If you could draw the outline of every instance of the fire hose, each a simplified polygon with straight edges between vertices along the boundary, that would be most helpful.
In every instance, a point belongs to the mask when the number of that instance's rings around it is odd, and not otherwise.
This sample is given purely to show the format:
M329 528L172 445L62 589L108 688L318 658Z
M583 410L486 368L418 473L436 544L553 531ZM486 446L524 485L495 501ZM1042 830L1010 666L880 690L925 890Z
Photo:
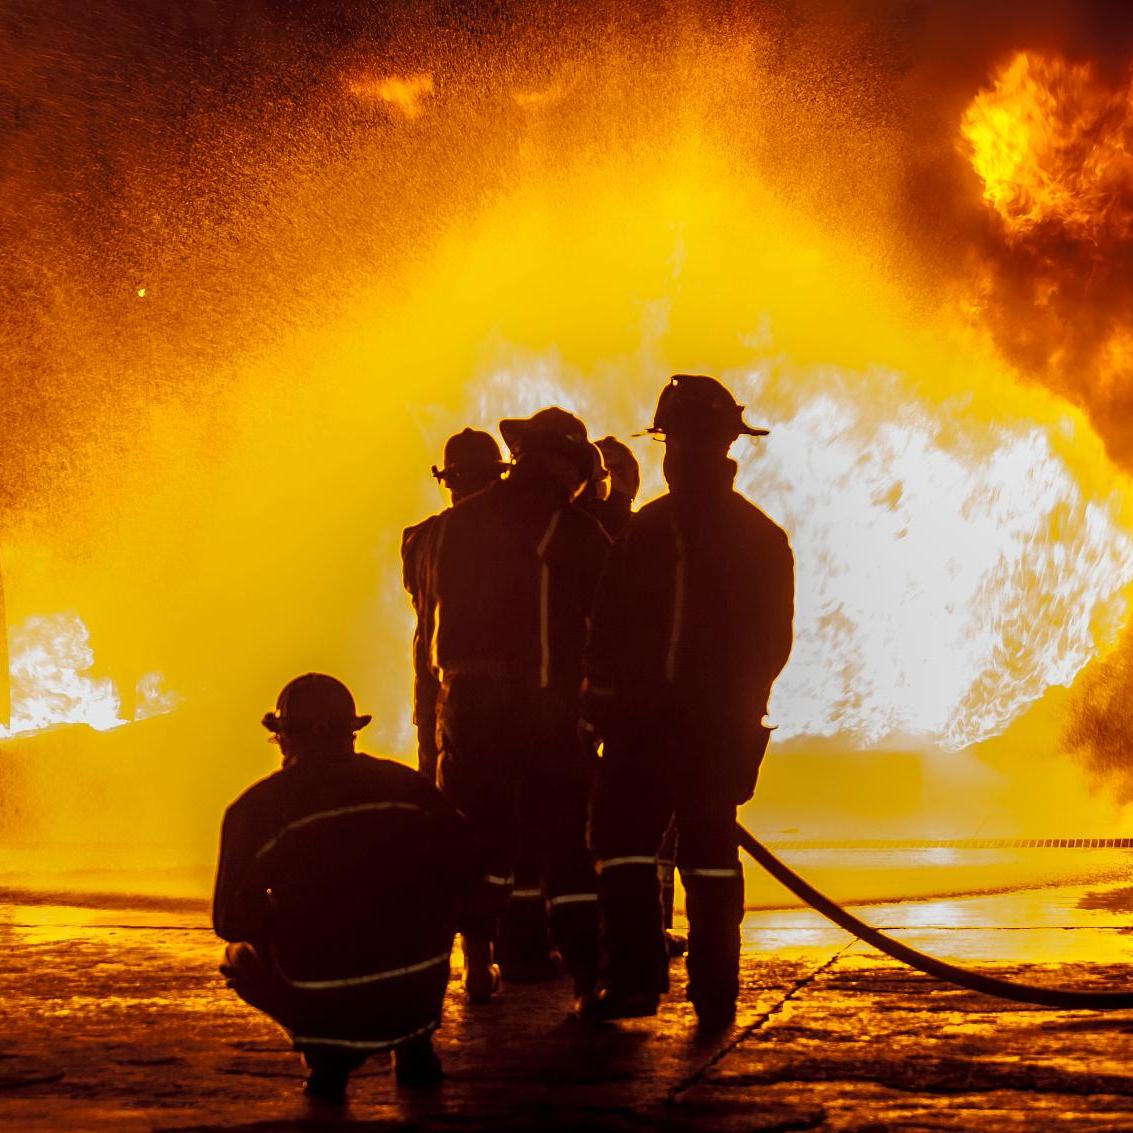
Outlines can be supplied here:
M995 997L1052 1009L1113 1011L1133 1008L1133 992L1105 991L1073 991L1020 983L961 968L907 946L866 923L820 892L782 862L741 825L737 824L739 845L764 869L798 898L841 928L894 959L937 979Z

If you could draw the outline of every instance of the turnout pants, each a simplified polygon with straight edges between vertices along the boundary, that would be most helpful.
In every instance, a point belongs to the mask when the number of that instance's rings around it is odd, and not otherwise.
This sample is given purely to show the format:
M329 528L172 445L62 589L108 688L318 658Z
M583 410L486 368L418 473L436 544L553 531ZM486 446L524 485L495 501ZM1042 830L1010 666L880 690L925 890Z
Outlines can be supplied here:
M542 840L538 830L523 828L520 835L520 847L514 870L514 879L509 901L502 912L495 954L505 980L531 982L547 978L555 972L549 949L550 945L546 897L543 889L542 864L538 850Z
M496 939L500 917L515 885L521 847L530 870L521 887L532 892L541 883L548 904L550 934L562 954L580 992L592 985L597 969L598 903L594 871L586 843L587 805L593 778L594 758L577 736L577 706L571 697L502 680L456 676L444 682L438 706L439 787L467 817L481 841L488 868L478 893L467 901L460 928L469 939Z
M418 965L395 973L383 973L370 981L353 979L329 980L300 984L287 980L269 956L270 949L258 948L247 942L229 943L220 969L229 987L251 1006L267 1014L290 1034L295 1049L302 1052L309 1066L349 1071L361 1065L368 1055L401 1048L426 1040L439 1024L449 970L446 956L441 964Z
M699 1013L725 1010L737 1001L741 922L743 914L743 877L737 850L735 792L731 781L713 781L714 762L709 753L685 747L671 737L655 735L651 739L607 742L592 805L590 839L597 865L609 987L629 993L661 994L668 989L668 957L665 943L658 852L672 821L676 835L676 864L685 887L690 928L687 959L689 997Z

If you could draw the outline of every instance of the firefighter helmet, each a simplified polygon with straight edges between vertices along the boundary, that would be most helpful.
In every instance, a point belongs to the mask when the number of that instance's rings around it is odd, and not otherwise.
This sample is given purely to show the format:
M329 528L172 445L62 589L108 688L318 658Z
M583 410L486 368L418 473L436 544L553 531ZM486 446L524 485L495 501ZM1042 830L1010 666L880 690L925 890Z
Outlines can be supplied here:
M333 677L319 673L308 673L291 680L279 694L275 710L266 714L262 719L263 726L273 733L290 732L319 732L329 734L343 734L357 732L373 720L371 715L358 715L352 694L345 684Z
M612 489L621 490L632 499L636 496L640 486L640 471L638 463L633 453L627 445L611 435L594 442L602 453L604 463L610 474Z
M556 453L566 457L576 464L583 479L589 480L592 470L592 455L585 424L574 415L558 407L549 407L539 411L528 419L505 419L500 422L500 433L515 459L534 453Z
M469 474L503 473L507 466L503 459L498 443L488 432L466 428L448 439L444 447L442 468L432 467L433 475L439 482Z
M664 436L675 434L696 435L731 441L741 435L766 436L769 430L750 426L743 419L743 408L720 382L706 375L677 374L672 376L660 395L652 426L646 431L650 434Z

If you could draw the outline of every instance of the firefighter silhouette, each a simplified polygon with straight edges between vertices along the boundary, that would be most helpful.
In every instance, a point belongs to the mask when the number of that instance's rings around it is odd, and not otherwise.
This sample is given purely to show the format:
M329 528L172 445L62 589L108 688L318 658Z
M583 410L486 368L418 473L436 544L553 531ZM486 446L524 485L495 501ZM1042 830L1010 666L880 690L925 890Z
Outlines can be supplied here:
M605 743L591 814L591 840L597 864L609 967L594 1013L604 1018L654 1014L667 984L667 960L657 879L657 846L674 818L678 835L677 862L687 894L689 994L703 1029L718 1030L734 1019L744 890L735 830L736 806L751 796L770 732L762 723L773 682L787 660L792 642L793 558L785 533L732 488L737 466L726 455L737 436L766 434L744 423L741 408L718 381L701 375L676 375L662 391L650 432L665 440L664 472L670 491L634 514L612 551L597 599L587 662L584 715Z
M418 735L418 767L432 783L436 778L436 704L438 681L429 664L429 648L432 632L427 595L428 542L439 516L434 515L404 530L401 547L404 586L411 598L416 618L413 639L414 684L413 695L413 719ZM486 432L466 428L446 441L442 468L432 467L433 477L448 490L453 505L487 487L501 478L508 467L494 438Z
M224 818L213 908L214 931L229 943L221 970L237 994L284 1026L308 1067L307 1092L314 1100L342 1101L350 1073L371 1055L393 1051L398 1083L430 1086L442 1076L430 1036L439 1023L449 971L458 900L479 878L477 850L466 822L433 785L404 765L355 752L355 735L371 718L357 715L350 690L331 676L310 673L290 681L263 722L283 751L283 768L252 786L229 807Z
M481 836L489 862L476 902L470 902L462 922L466 962L465 985L470 1000L483 1001L492 995L499 975L492 956L499 918L512 887L522 834L529 832L548 904L551 933L574 979L577 996L589 995L595 978L598 912L594 872L585 840L586 811L594 769L593 751L578 738L580 671L589 615L609 541L598 522L572 504L591 475L592 459L584 423L560 408L546 408L527 420L502 420L499 429L516 462L508 478L443 514L431 541L430 580L435 622L433 666L442 677L438 709L440 746L439 783Z
M617 531L611 531L608 522L613 517L607 514L607 508L611 486L610 473L605 465L603 453L594 442L590 444L591 464L590 475L576 501L576 506L594 517L601 525L611 539L616 537Z
M640 486L640 473L637 461L628 447L612 436L606 436L595 443L595 468L590 481L579 502L597 518L612 539L616 539L628 523L632 510L632 505Z
M632 506L640 487L640 472L638 463L629 447L612 436L607 436L593 444L594 467L590 479L577 503L598 519L611 539L616 540L628 524L632 513ZM674 906L676 823L670 823L658 852L658 870L661 886L661 897L667 949L671 956L680 956L686 951L687 943L683 937L672 931Z

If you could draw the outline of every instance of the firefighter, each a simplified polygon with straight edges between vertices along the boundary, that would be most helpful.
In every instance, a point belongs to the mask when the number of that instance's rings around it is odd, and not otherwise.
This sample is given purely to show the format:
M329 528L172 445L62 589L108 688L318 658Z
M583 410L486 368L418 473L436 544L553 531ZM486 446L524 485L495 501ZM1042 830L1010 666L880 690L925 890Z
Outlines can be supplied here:
M628 524L633 504L640 487L640 473L638 463L631 450L623 443L611 435L594 442L602 455L608 478L604 524L611 537L616 539Z
M458 898L479 877L476 848L466 822L429 782L406 766L355 752L355 734L372 718L358 715L349 689L331 676L310 673L290 681L263 722L284 756L281 769L249 788L226 810L213 906L214 931L229 943L221 970L239 996L283 1025L307 1065L306 1093L314 1100L341 1102L350 1073L372 1054L393 1051L397 1082L406 1085L431 1085L441 1078L441 1065L431 1045L447 985Z
M414 677L413 718L418 737L418 768L433 783L436 778L436 713L437 680L429 665L429 645L432 627L422 620L422 614L429 609L425 594L427 583L424 571L428 558L426 547L438 516L434 515L404 530L401 547L404 585L411 598L416 618L413 640ZM442 468L432 467L433 477L448 491L453 505L498 481L508 469L496 440L486 432L466 428L447 441L444 447Z
M592 466L591 475L578 499L577 505L597 520L612 540L616 538L624 526L629 514L628 507L623 510L621 497L614 499L612 493L612 479L610 470L606 466L603 452L597 443L591 443Z
M610 474L605 465L603 454L595 443L590 443L591 464L590 475L576 502L578 506L598 520L611 538L614 538L603 521L605 508L610 492Z
M516 462L507 479L445 513L437 523L430 570L436 617L434 664L442 679L438 707L440 787L465 814L484 843L488 864L477 902L470 902L463 924L466 992L475 1003L489 999L498 981L492 950L500 912L513 885L521 829L531 832L550 911L550 930L582 999L593 989L597 956L597 893L584 830L595 757L578 736L580 674L589 616L609 541L597 521L572 504L591 475L591 454L584 423L558 407L544 409L529 419L501 421L500 431Z
M742 409L718 381L701 375L676 375L662 391L650 432L665 440L664 472L670 492L633 515L611 556L596 604L588 661L583 713L605 742L590 823L606 934L608 973L594 1011L602 1019L654 1014L667 984L667 963L657 882L657 847L674 816L678 834L677 862L687 894L689 994L702 1028L711 1032L731 1024L737 996L743 885L735 831L736 806L750 798L770 733L763 721L772 684L787 660L792 642L793 558L786 534L732 487L737 467L726 454L739 435L766 435L743 422Z
M627 446L612 436L607 436L593 444L594 466L590 480L579 499L579 504L597 518L612 540L616 540L628 524L632 513L632 505L640 486L640 473L637 461ZM658 852L658 874L661 886L661 897L667 950L670 956L683 955L688 947L684 937L672 931L674 907L676 824L670 823Z
M598 517L612 539L616 539L629 523L634 502L640 488L640 471L638 462L629 447L613 436L609 435L594 443L602 456L608 485ZM660 881L663 918L668 953L672 957L683 955L687 949L687 939L673 931L676 835L675 823L671 822L658 852L658 873Z

